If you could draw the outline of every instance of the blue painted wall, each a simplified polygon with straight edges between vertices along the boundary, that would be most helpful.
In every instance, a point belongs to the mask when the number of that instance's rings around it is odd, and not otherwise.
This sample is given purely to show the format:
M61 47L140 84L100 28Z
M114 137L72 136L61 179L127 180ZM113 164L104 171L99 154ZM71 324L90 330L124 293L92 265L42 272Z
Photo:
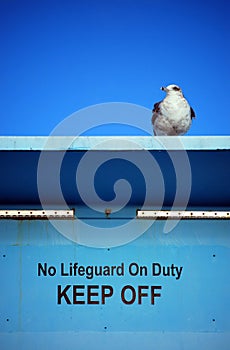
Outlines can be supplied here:
M178 225L168 234L163 234L165 221L152 221L150 227L141 235L127 244L115 247L98 248L81 245L66 238L47 220L0 220L0 275L1 279L0 318L0 349L49 349L53 347L59 349L152 349L229 349L230 339L230 277L229 272L230 250L230 220L181 220ZM103 227L105 231L117 225L124 224L130 215L134 215L137 206L131 204L122 214L106 219L100 214L97 218L82 205L76 206L76 222L85 215L85 222L91 225ZM114 275L90 276L91 268L85 271L88 266L97 267L101 266L108 272L107 266L115 266ZM136 220L134 230L138 231L145 221ZM70 275L75 262L79 268L76 276ZM65 221L68 228L72 231L73 221Z
M162 234L164 222L158 221L141 237L129 244L121 247L100 249L86 247L77 245L64 238L46 221L1 221L1 254L0 258L1 276L1 349L11 349L11 343L16 350L18 337L22 337L24 343L23 348L30 348L32 339L36 349L41 346L48 349L55 334L63 337L62 342L71 333L77 334L77 344L74 340L70 348L87 349L88 334L99 333L101 338L111 336L110 349L117 349L117 344L112 341L115 332L119 334L118 339L125 332L138 334L139 340L134 348L140 348L145 332L150 337L147 349L154 349L155 336L164 335L160 343L166 347L171 333L179 338L171 343L171 349L187 348L188 337L179 341L181 332L194 337L190 348L202 342L209 335L218 340L218 346L225 350L229 339L230 277L226 267L230 260L229 221L182 221L171 234ZM61 272L69 275L69 267L71 263L86 266L124 266L124 276L96 276L91 279L84 276L61 276ZM132 286L137 292L139 286L149 286L141 291L148 295L141 297L141 304L138 304L138 292L132 304L127 305L122 301L121 292L126 285ZM101 293L101 285L113 287L113 295L105 298L105 304L102 304ZM58 305L58 284L62 291L69 285L71 286L66 293L68 299L61 297L61 304ZM151 286L161 286L156 292L161 294L155 297L155 303L151 305ZM41 263L44 268L46 263L52 276L44 276L39 267ZM87 288L90 284L96 286L90 291L97 294L88 300ZM73 289L74 285L82 286L76 292L85 294L73 297ZM127 290L125 294L126 301L130 302L135 296ZM163 267L170 266L170 276L163 276ZM152 263L157 263L155 271L156 276L153 276ZM182 268L180 279L175 267ZM206 344L214 349L213 345L208 339ZM95 344L94 348L107 348L104 346ZM106 287L104 291L108 295L111 290ZM72 304L76 301L85 304ZM94 301L100 304L88 304ZM160 276L159 264L162 270ZM61 270L61 263L65 267ZM200 336L202 341L197 341Z

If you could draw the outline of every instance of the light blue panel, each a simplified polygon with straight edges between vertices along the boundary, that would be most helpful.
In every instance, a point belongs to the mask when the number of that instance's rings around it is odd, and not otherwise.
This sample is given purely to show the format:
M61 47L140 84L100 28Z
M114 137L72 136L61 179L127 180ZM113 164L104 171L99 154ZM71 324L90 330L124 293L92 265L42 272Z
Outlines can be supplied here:
M230 136L166 136L162 137L142 136L93 136L87 137L89 136L35 136L37 137L29 136L0 136L0 150L20 151L24 150L28 151L47 150L66 150L67 147L72 150L108 150L129 149L138 150L142 149L149 150L155 149L156 150L165 150L165 148L171 149L200 150L217 150L229 148Z
M113 346L110 341L129 339L133 345L133 338L137 338L136 346L131 347L137 350L145 338L148 339L146 349L151 348L149 342L155 342L159 345L163 333L167 334L163 343L170 342L169 337L178 340L172 345L172 349L182 349L189 339L194 345L209 344L211 349L220 349L209 342L216 337L218 346L227 339L230 328L229 310L230 278L225 269L230 259L230 221L183 221L169 234L162 234L164 221L156 221L146 233L131 243L120 247L105 249L98 249L81 246L71 242L59 234L47 221L10 221L1 221L0 231L1 235L0 259L1 277L1 335L5 349L10 349L10 344L19 339L25 349L30 348L32 339L44 349L56 333L61 345L66 334L70 334L71 339L77 339L79 349L84 349L84 343L87 349L93 348L93 339L100 339L94 348L105 348L104 338ZM97 276L91 279L84 276L60 276L62 262L66 273L70 264L76 263L83 266L124 266L124 276ZM126 305L121 298L121 289L130 284L137 291L139 286L147 286L142 292L148 292L138 305L138 292L134 304ZM92 305L87 304L87 293L77 298L86 304L73 304L73 285L84 285L77 291L85 293L88 285L96 285L93 291L99 295L90 299L100 303ZM65 286L72 285L66 294L72 305L68 305L63 296L61 305L57 305L57 285ZM170 267L170 276L152 276L152 263ZM38 276L38 263L56 268L56 276ZM110 285L113 289L113 295L107 298L105 304L101 304L101 285ZM155 305L151 304L150 286L161 286L160 297L155 297ZM132 263L133 268L143 266L142 273L135 276L135 268L130 275L129 268ZM179 279L175 267L183 268ZM105 226L111 224L109 220L102 220ZM131 296L128 292L125 297L130 300ZM183 334L182 340L178 334ZM9 334L14 335L10 339Z
M155 332L99 332L55 332L51 333L48 332L44 333L15 333L0 335L1 346L1 350L24 349L31 349L38 350L42 349L47 350L53 349L84 350L89 350L100 349L104 350L108 349L115 350L131 350L135 349L154 350L180 350L184 349L189 350L202 350L206 349L213 350L229 350L230 337L230 333L199 333Z

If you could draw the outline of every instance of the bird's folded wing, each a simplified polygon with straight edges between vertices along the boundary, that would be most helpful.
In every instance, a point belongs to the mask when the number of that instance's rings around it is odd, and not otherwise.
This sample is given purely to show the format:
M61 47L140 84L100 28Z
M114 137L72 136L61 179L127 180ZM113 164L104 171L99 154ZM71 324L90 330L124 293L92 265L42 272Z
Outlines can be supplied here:
M195 112L194 111L192 107L190 107L191 116L191 120L192 118L196 118Z
M161 102L157 102L156 104L155 102L152 112L153 112L152 119L152 123L153 125L155 121L158 116L158 114L160 111L160 106Z
M158 103L155 103L152 111L154 114L154 112L158 113L160 110L160 106L161 102L156 102Z

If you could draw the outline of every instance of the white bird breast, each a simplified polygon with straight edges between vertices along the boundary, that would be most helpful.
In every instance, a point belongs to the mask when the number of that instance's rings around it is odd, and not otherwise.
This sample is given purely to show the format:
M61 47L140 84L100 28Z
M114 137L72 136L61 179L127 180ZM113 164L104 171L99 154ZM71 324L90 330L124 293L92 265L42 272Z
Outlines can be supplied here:
M189 130L191 123L191 116L190 107L186 99L176 96L167 96L161 103L160 108L160 112L157 117L154 123L154 130L157 135L171 135L176 134L180 135L184 134Z

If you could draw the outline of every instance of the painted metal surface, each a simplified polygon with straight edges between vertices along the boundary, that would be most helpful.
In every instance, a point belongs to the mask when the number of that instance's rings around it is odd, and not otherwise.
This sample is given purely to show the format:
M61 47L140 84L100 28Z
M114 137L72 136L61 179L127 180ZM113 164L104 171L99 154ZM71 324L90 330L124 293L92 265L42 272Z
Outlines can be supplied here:
M23 349L77 349L81 350L100 349L121 349L168 350L195 349L228 350L230 342L230 277L229 273L230 251L230 220L216 220L215 212L229 214L229 143L226 138L211 138L182 139L187 148L192 174L192 186L187 211L191 213L212 213L205 220L188 219L187 215L166 235L164 231L166 220L155 220L154 212L159 214L156 200L152 200L139 213L148 213L148 221L136 218L136 210L142 206L145 187L138 171L120 159L124 151L116 151L117 158L100 168L95 178L95 190L108 203L114 195L113 186L115 180L122 177L129 181L134 191L126 207L119 210L109 205L92 209L82 202L76 184L76 170L81 159L86 153L91 143L95 146L95 141L88 137L66 154L62 166L60 183L65 198L75 211L75 220L60 220L70 233L75 227L81 236L88 235L87 230L81 231L80 221L93 228L96 242L98 227L112 240L116 238L116 227L133 220L132 232L123 232L134 237L126 244L100 248L79 244L65 237L50 220L0 219L0 346L0 350ZM37 188L37 167L42 139L0 139L1 148L0 203L2 210L41 210ZM144 149L153 143L148 152L157 160L165 182L164 210L169 213L174 199L176 185L174 172L166 149L159 149L154 140L142 138ZM54 147L48 151L47 188L50 210L67 210L60 207L52 187L52 164L61 145L57 145L56 152ZM144 156L141 149L126 151L138 158ZM94 151L94 156L110 154L115 149ZM176 157L180 158L180 150L176 149ZM146 227L142 234L138 235L139 230ZM182 213L178 207L177 214Z
M59 181L61 185L63 195L69 205L83 203L76 182L76 172L84 156L91 156L95 159L106 157L114 157L99 167L95 175L95 187L98 194L103 200L108 201L114 198L114 183L121 178L127 179L133 189L129 204L141 205L145 197L145 179L139 169L130 161L143 162L147 163L149 155L158 166L161 171L165 189L164 206L171 206L174 200L177 182L174 168L170 156L174 157L179 165L185 151L163 151L154 149L146 152L142 151L88 151L82 150L64 152ZM190 150L186 152L192 173L192 186L189 201L189 206L224 206L229 207L230 189L229 183L230 173L230 152L226 150L200 150ZM38 164L41 153L37 151L0 151L0 163L5 165L1 168L0 179L0 202L5 206L24 204L36 205L40 203L37 185L38 173ZM45 154L44 195L46 202L56 205L61 203L60 196L53 180L59 170L55 164L60 155L58 151L47 151ZM148 196L148 204L150 208L157 206L161 195L160 187L155 186L153 196ZM150 176L146 165L143 170L145 176ZM91 171L90 166L93 162L89 162L85 172ZM88 202L92 200L89 195ZM127 157L131 160L125 161ZM183 181L186 183L186 176Z
M189 348L193 348L202 349L208 346L212 349L226 349L229 342L229 332L230 282L227 268L230 257L230 248L229 221L192 221L182 221L170 235L162 234L164 221L156 221L146 233L136 240L125 246L107 249L97 249L77 245L64 238L46 221L5 221L1 221L1 254L0 258L1 276L1 349L11 349L10 343L17 347L17 338L24 344L24 349L29 349L33 341L33 347L37 349L41 346L47 350L56 336L60 341L58 349L68 344L68 348L89 349L105 349L108 345L112 349L122 348L123 342L127 339L127 349L137 349L148 339L145 349L166 348L171 341L171 349ZM90 268L81 276L78 269L75 277L71 268L76 263L80 266L124 266L124 275L121 270L119 276L115 270L114 276L93 276ZM132 286L137 291L139 286L148 286L142 290L144 294L139 305L137 295L131 304L125 304L121 297L121 291L127 285ZM102 286L109 286L113 288L113 295L102 304ZM160 286L160 296L155 298L155 303L151 304L150 286ZM68 286L67 299L63 297L58 305L58 285L62 291ZM82 304L77 304L73 291L74 286L79 286L77 299ZM47 269L47 274L39 273L39 264ZM92 286L91 293L95 293L89 303L89 286ZM130 301L132 296L127 289L126 300ZM104 219L104 225L110 225L110 220ZM93 343L92 339L100 339L98 345ZM77 343L69 343L68 336ZM99 304L91 304L92 301Z
M62 151L67 149L72 150L138 150L142 149L149 150L163 150L167 149L176 150L222 150L229 149L230 140L230 136L172 136L168 137L160 136L156 137L148 136L97 136L54 136L50 137L42 136L38 137L28 136L9 136L0 136L0 150L17 151L39 151L43 150L56 151Z

